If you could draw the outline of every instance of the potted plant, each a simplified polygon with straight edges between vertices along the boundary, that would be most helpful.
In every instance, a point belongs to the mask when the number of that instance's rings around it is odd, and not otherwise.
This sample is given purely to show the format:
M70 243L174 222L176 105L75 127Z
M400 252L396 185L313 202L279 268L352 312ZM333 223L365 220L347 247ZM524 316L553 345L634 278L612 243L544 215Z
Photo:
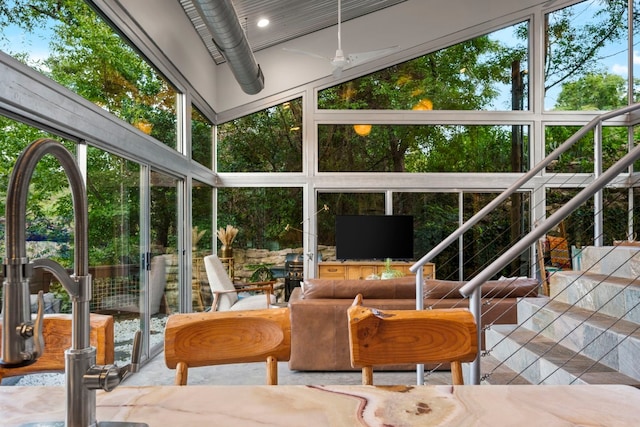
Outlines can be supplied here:
M231 225L227 225L226 228L221 227L216 233L218 238L221 242L220 257L223 258L233 258L233 251L232 244L239 230Z
M259 264L253 264L244 266L248 269L253 271L249 278L249 282L257 282L274 281L274 275L270 268L274 264L269 264L263 262Z
M386 258L385 263L385 268L382 272L380 276L382 280L396 278L404 276L403 272L392 268L391 262L391 258Z

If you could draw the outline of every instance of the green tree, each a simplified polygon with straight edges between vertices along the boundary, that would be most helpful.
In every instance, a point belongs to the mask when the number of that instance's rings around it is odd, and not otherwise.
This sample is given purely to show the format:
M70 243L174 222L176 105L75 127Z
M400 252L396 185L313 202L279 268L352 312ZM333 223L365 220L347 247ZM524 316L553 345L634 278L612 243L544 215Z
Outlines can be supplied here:
M589 2L567 7L546 16L547 24L545 51L545 91L569 82L598 72L604 54L604 47L608 45L626 46L628 4L627 0L603 0L595 2ZM583 15L586 6L593 10L592 18L586 20ZM639 16L636 10L633 17L635 31L638 31Z
M17 25L26 32L45 35L49 44L49 56L34 63L27 52L12 53L19 59L37 68L41 72L124 120L139 127L166 144L175 147L176 135L175 90L85 2L81 0L13 0L0 2L0 28L9 25ZM122 159L97 149L88 151L88 170L87 186L89 205L91 263L113 263L129 254L138 247L125 245L112 239L125 227L137 233L138 211L138 187L123 189L121 180L134 177L127 182L137 182L137 172ZM34 218L57 218L54 222L44 222L40 229L62 226L66 230L72 216L70 199L61 198L58 194L67 186L64 174L52 175L54 171L61 171L46 155L35 179L30 204ZM35 138L25 135L14 141L2 140L2 148L13 161L24 147ZM174 218L175 205L169 205L164 215L160 211L157 218ZM167 224L164 234L175 233L175 224ZM124 212L133 206L134 212ZM67 146L73 151L73 143Z
M576 111L585 110L613 110L621 107L627 105L626 85L626 81L622 76L604 72L588 73L577 80L563 84L562 90L557 99L556 109Z
M218 172L302 172L302 102L301 97L282 104L274 106L253 114L233 120L219 126L218 131Z
M557 108L563 110L611 110L619 108L627 104L626 87L626 81L622 76L602 72L585 75L574 81L565 83L558 97ZM594 138L593 133L589 132L568 151L562 155L552 166L549 170L555 172L592 173L594 161ZM603 159L603 165L605 169L618 160L627 152L627 129L620 127L604 127L602 143ZM545 142L547 154L552 151L565 141L579 129L575 126L555 126L546 128Z

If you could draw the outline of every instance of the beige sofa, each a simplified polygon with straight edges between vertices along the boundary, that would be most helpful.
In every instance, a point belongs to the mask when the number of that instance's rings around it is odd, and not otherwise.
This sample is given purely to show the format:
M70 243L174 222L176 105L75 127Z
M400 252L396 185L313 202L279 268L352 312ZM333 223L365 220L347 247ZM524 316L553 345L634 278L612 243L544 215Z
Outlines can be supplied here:
M354 370L350 364L347 322L347 309L357 294L361 293L364 298L363 305L383 309L415 309L415 281L414 276L387 280L349 280L309 279L305 280L303 286L294 290L289 301L291 316L291 355L289 363L290 369L304 371L345 371ZM483 324L492 323L510 324L517 322L516 302L519 297L538 295L539 283L536 279L521 278L489 281L482 286L483 303L482 307ZM463 299L458 291L465 282L437 280L425 280L424 299L425 307L441 308L468 307L468 299ZM391 370L415 368L407 365L385 368Z

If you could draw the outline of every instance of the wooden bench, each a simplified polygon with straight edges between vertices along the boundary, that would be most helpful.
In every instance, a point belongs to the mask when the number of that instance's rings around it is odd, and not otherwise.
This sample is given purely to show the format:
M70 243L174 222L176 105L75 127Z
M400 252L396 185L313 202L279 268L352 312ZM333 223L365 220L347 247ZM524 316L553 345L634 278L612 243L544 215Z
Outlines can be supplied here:
M464 385L461 362L470 362L475 359L478 349L476 322L468 309L458 308L422 310L381 310L362 306L362 295L358 294L348 312L351 366L362 368L363 385L373 385L373 366L379 366L408 363L414 364L427 363L450 363L453 385Z
M165 329L165 361L167 368L176 369L175 385L187 385L188 368L226 364L260 362L266 362L267 373L266 384L277 385L277 361L289 361L291 346L291 332L289 308L273 308L262 310L254 310L175 314L169 317Z
M72 318L70 314L44 314L43 331L45 346L44 353L34 364L17 368L5 368L0 365L0 380L5 377L17 376L43 372L57 372L65 370L65 351L71 347L71 330ZM96 364L103 365L114 363L114 321L112 316L92 313L90 317L91 328L90 335L90 344L96 348ZM0 339L3 332L0 327Z

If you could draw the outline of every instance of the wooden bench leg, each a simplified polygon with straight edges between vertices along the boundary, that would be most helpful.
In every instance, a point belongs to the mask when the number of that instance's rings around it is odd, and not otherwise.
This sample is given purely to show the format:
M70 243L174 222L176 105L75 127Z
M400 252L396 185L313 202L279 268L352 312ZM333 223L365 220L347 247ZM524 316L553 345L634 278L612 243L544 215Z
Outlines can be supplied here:
M187 384L188 372L188 367L186 363L182 362L178 362L176 366L175 386L176 385L185 385Z
M464 385L464 382L461 362L457 361L453 361L455 362L451 362L451 366L452 382L453 385Z
M366 366L362 368L362 384L365 385L373 385L373 367L371 366Z
M277 385L278 383L277 363L278 363L277 359L272 356L269 356L266 361L267 367L267 377L266 381L267 385Z

